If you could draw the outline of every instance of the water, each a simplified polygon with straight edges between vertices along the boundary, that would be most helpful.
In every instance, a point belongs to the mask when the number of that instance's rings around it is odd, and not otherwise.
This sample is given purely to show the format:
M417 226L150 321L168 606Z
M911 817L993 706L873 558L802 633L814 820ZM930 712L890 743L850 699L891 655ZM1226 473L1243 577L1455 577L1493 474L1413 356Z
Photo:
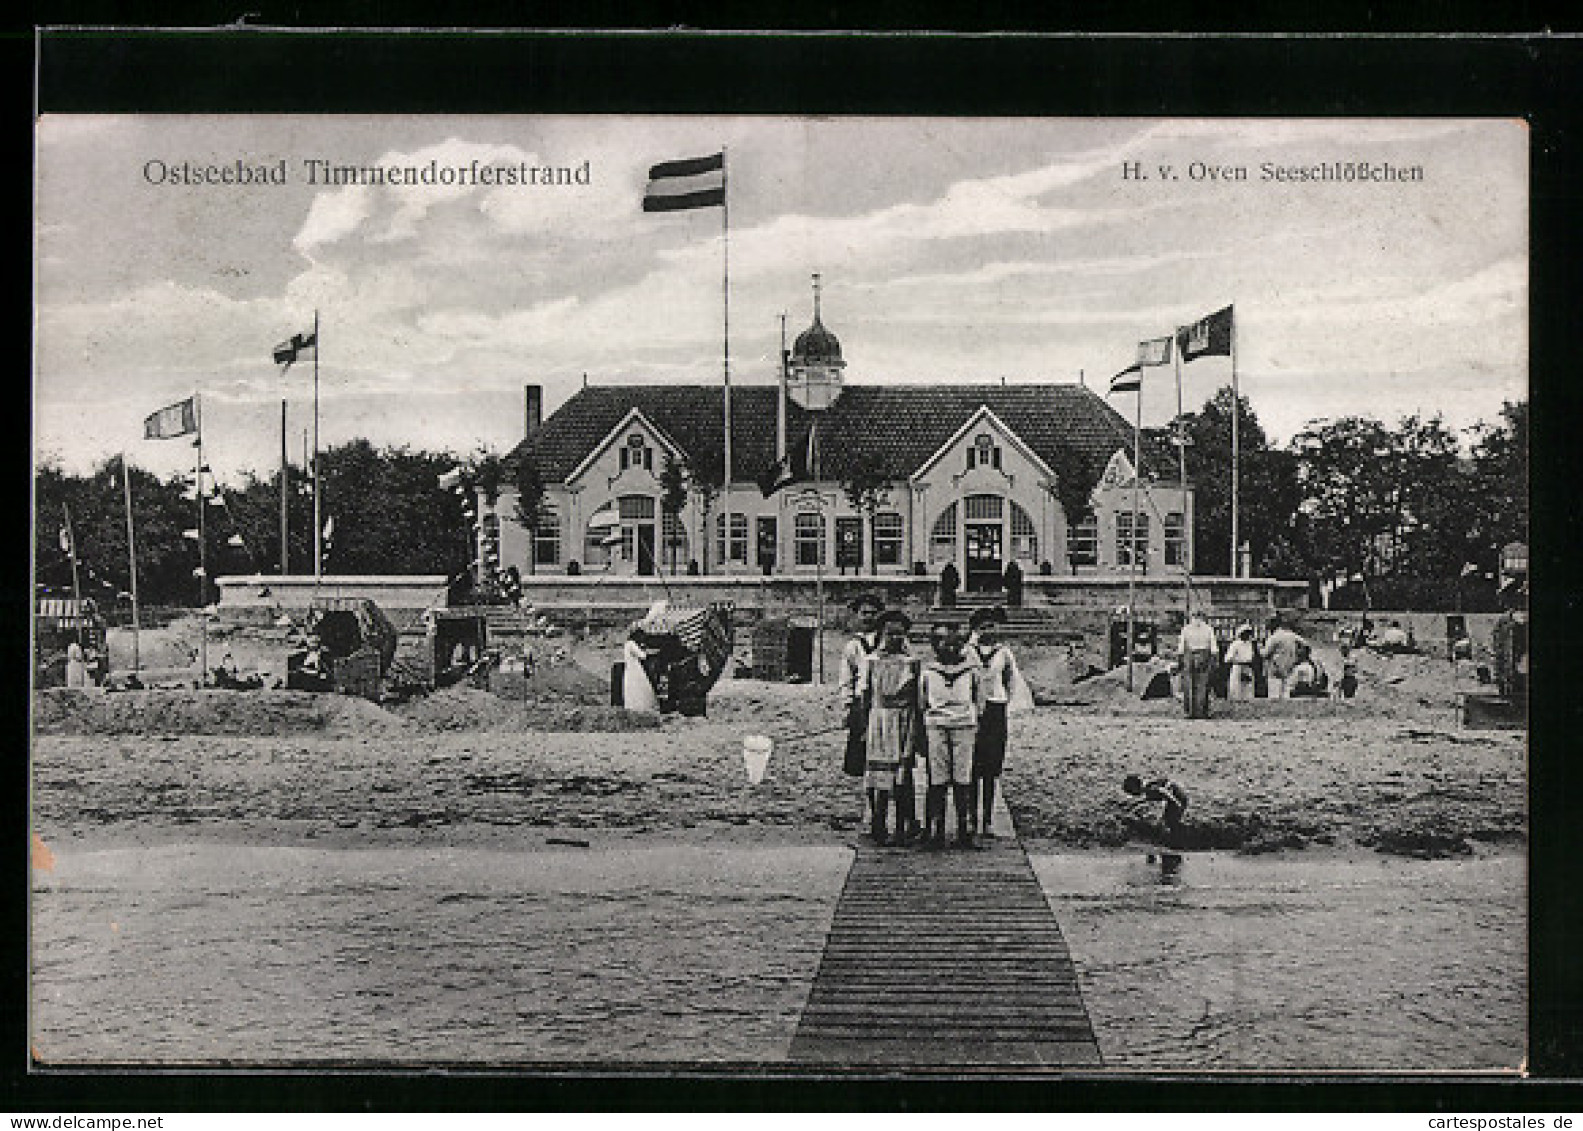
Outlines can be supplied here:
M1525 860L1512 853L1449 861L1422 861L1380 856L1244 857L1214 853L1188 854L1173 875L1137 852L1038 854L1032 860L1071 948L1106 1067L1155 1070L1312 1069L1375 1071L1514 1069L1525 1055L1526 991Z
M193 843L155 849L57 848L53 871L34 879L32 1045L47 1062L293 1062L326 1060L570 1064L785 1059L852 853L842 848L717 849L690 847L515 852L448 848L262 848Z

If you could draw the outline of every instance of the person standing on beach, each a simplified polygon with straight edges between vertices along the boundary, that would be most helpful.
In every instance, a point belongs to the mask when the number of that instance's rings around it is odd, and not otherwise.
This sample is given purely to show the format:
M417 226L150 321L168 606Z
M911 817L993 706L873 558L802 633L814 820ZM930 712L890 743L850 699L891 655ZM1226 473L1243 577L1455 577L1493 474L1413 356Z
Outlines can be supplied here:
M979 718L983 703L983 689L980 666L963 655L963 641L957 624L947 622L935 623L930 637L936 658L924 665L919 682L919 702L924 718L928 749L929 786L926 807L927 847L940 848L945 845L946 791L950 786L957 817L957 847L970 848L976 845L967 823L972 805L972 761Z
M907 635L912 622L901 610L892 610L879 617L881 642L879 651L867 657L863 675L868 691L866 758L866 782L870 799L871 836L876 844L903 846L916 828L912 772L915 748L919 663L907 650ZM887 810L894 795L896 819L894 838L887 838L886 827Z
M629 630L629 636L623 647L622 705L629 711L659 712L659 702L646 667L650 654L648 634L635 622Z
M1180 636L1179 651L1181 666L1183 699L1187 717L1196 719L1209 718L1210 681L1216 663L1217 643L1213 628L1208 624L1201 609L1195 609L1190 614Z
M847 732L843 769L848 776L865 779L867 770L867 742L869 706L866 677L868 660L878 650L880 643L879 620L884 603L874 594L861 594L850 606L858 621L858 630L843 648L837 691L842 701ZM872 789L865 789L865 814L871 812L874 800Z
M1254 698L1255 683L1254 666L1256 655L1256 647L1252 641L1252 625L1244 624L1237 629L1236 635L1228 646L1224 659L1228 669L1227 699L1234 701L1246 701Z
M1286 698L1288 678L1297 662L1297 646L1303 642L1302 638L1283 624L1278 614L1268 621L1269 633L1261 653L1266 663L1269 698Z
M975 610L971 618L967 657L981 666L984 700L974 745L972 768L972 795L968 816L969 831L993 838L992 815L997 781L1003 770L1008 739L1007 715L1009 702L1020 677L1012 650L998 639L999 626L1008 620L1002 608Z

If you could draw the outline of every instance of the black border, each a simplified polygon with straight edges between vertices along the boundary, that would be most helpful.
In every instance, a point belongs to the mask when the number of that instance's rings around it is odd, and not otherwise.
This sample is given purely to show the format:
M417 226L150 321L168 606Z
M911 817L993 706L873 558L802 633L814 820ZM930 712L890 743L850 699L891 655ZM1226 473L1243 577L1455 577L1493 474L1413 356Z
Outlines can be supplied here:
M1571 548L1583 544L1572 496L1579 403L1578 235L1583 41L1545 36L1241 36L580 33L341 33L243 28L223 32L53 31L38 40L37 107L44 110L138 112L932 114L1111 116L1489 116L1525 118L1532 128L1531 390L1536 476L1533 504L1535 702L1531 775L1531 1068L1538 1077L1583 1077L1583 961L1574 949L1583 909L1572 862L1583 857L1577 809L1583 785L1574 751L1583 702L1569 678L1578 600ZM1580 1092L1553 1080L1477 1081L1439 1077L1388 1081L1257 1076L1045 1081L1037 1078L957 1081L749 1076L520 1076L482 1072L435 1074L245 1072L26 1073L25 1046L24 868L7 890L3 1013L4 1107L16 1111L587 1109L988 1110L1042 1107L1127 1111L1206 1110L1534 1111L1576 1109ZM10 81L23 88L33 75L35 41L15 31L7 38ZM26 642L25 596L0 603L7 638ZM12 829L26 829L26 765L18 757L12 813ZM62 18L76 24L116 18L122 6L103 3ZM0 693L9 718L26 719L25 688ZM357 24L400 23L368 4L355 6ZM13 170L31 168L31 119L23 132ZM1415 26L1427 28L1472 6L1440 6ZM960 26L983 29L1005 13L991 5ZM292 7L253 18L297 23L305 13ZM881 27L907 19L898 7L867 26ZM24 563L6 593L27 593ZM32 90L9 105L32 105Z

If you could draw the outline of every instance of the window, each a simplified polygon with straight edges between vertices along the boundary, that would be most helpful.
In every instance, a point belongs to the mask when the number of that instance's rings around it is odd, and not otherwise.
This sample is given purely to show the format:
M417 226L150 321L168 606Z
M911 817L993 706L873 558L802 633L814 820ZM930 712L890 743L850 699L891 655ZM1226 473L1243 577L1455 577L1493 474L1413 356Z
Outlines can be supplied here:
M561 533L559 512L552 502L545 501L540 505L538 526L534 534L534 561L536 565L558 565L561 561Z
M1038 561L1038 541L1036 527L1027 512L1014 502L1010 502L1011 522L1011 546L1014 559L1026 562Z
M1172 566L1181 566L1186 564L1185 525L1182 512L1171 512L1164 517L1163 529L1165 564Z
M958 504L953 503L940 514L931 528L930 543L930 565L940 565L955 561L957 556L957 524Z
M619 458L621 470L641 468L653 471L653 449L646 444L644 437L639 433L630 434L624 447L620 449Z
M1098 524L1096 516L1091 513L1068 529L1068 559L1072 566L1093 566L1098 564Z
M1117 552L1116 559L1119 566L1131 567L1133 563L1132 553L1133 545L1133 522L1135 516L1137 524L1136 539L1139 565L1146 568L1149 546L1149 515L1140 512L1135 515L1129 512L1118 512L1117 517Z
M730 532L729 547L726 542L726 513L716 514L716 560L722 563L735 562L746 564L748 560L748 517L740 512L730 514Z
M585 534L582 565L587 569L607 569L611 562L614 545L619 544L619 530L612 523L612 516L608 507L590 518Z
M1001 449L988 434L980 434L975 439L972 446L967 450L967 469L971 470L976 466L989 466L999 470L1002 465Z
M822 565L825 560L825 528L824 519L821 514L804 512L796 515L794 521L795 562L800 566Z
M835 521L836 545L836 563L839 569L861 568L863 561L863 522L861 517L853 516L838 516Z
M965 499L966 513L966 520L970 522L996 522L1002 518L1004 500L999 495L973 495Z
M903 518L898 512L880 512L873 517L874 560L876 565L887 565L894 566L902 564L903 528Z
M672 574L685 567L689 559L689 541L687 532L680 515L667 512L662 517L663 540L665 561L670 564Z
M656 506L654 498L647 496L624 496L619 499L619 517L623 522L632 521L651 521L655 518Z

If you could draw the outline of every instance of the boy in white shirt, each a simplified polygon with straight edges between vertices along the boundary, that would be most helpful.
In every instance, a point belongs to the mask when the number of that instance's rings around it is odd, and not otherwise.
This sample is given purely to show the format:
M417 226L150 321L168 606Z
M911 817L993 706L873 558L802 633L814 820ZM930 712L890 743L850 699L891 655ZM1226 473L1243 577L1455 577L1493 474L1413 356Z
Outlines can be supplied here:
M945 847L946 788L951 789L957 820L956 847L976 847L968 820L972 805L972 760L979 718L983 703L983 687L980 666L963 655L963 642L958 625L942 621L934 626L930 638L936 657L924 665L919 683L919 699L928 741L929 785L926 807L927 848Z

